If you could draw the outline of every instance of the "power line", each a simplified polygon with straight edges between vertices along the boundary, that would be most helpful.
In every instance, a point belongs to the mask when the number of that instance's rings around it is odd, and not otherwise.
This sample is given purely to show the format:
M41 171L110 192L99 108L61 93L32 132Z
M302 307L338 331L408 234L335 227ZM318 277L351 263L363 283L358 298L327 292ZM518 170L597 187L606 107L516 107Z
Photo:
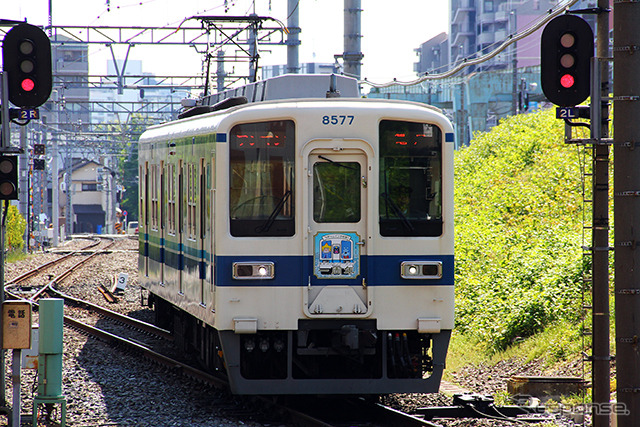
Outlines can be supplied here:
M579 0L570 0L565 4L559 5L554 9L549 9L547 15L543 16L521 32L510 36L497 48L491 52L480 56L474 59L465 59L451 70L441 73L426 75L412 81L406 82L395 80L394 81L380 84L369 81L365 78L364 80L360 80L360 84L367 84L376 88L382 88L396 85L405 86L410 86L418 84L428 80L434 80L447 78L457 73L467 67L483 63L493 58L512 44L534 33L552 19L566 11L571 6L575 4Z

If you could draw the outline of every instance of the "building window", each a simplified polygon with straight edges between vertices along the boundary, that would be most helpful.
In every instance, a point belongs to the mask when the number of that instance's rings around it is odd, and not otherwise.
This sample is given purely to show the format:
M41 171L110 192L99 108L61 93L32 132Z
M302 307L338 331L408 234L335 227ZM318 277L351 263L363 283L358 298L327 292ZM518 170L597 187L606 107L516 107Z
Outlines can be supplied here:
M97 184L98 183L82 183L82 191L98 191Z

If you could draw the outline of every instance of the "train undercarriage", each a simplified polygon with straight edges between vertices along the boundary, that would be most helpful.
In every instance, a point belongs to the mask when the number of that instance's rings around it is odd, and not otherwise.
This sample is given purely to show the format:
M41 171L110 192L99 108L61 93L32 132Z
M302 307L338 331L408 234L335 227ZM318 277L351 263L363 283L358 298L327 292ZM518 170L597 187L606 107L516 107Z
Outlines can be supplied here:
M171 331L175 336L177 348L193 355L212 372L226 376L235 394L335 394L374 395L398 392L437 392L442 374L450 330L436 334L420 334L415 331L378 331L375 319L298 320L298 330L279 330L259 331L254 334L237 334L232 331L219 331L154 295L150 295L149 305L154 307L157 325Z

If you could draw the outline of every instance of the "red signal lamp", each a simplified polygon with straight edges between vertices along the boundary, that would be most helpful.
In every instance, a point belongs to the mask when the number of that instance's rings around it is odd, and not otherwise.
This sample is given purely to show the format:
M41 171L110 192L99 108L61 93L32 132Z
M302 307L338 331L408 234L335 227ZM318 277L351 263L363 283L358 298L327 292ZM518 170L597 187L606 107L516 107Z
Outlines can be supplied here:
M33 80L29 78L26 78L22 80L21 84L21 88L26 92L30 92L34 90L35 86L35 84Z
M575 82L575 81L574 77L570 74L566 74L561 77L560 82L561 86L568 89L574 86Z

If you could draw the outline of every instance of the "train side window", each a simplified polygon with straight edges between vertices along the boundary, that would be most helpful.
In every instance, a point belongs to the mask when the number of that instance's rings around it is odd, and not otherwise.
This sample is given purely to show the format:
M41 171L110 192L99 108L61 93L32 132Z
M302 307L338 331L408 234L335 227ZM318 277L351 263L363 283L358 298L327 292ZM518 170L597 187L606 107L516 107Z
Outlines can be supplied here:
M442 222L442 131L437 126L430 124L391 120L382 120L379 127L380 161L379 213L380 235L385 236L441 236L443 227Z
M235 125L231 130L229 139L230 159L229 211L231 235L238 237L291 236L295 234L294 195L295 146L295 129L293 121L289 120L273 121Z
M187 232L188 238L194 240L196 237L196 226L197 196L196 185L197 181L196 170L196 165L190 162L187 166L188 179L187 186Z
M150 166L151 171L150 172L151 190L151 222L150 226L152 230L157 231L158 229L158 196L159 192L158 185L158 166L154 164Z
M176 205L176 189L175 164L167 164L167 202L168 206L167 211L167 216L168 230L169 234L175 235L176 231L175 213Z
M139 211L140 213L139 218L139 222L141 233L142 235L142 230L146 231L147 211L148 189L148 182L147 173L146 173L148 165L147 166L146 162L144 167L141 165L139 169L139 187Z
M159 224L160 228L164 230L166 226L166 173L165 162L161 160L160 165L160 174L161 172L160 181L160 191L159 214Z

